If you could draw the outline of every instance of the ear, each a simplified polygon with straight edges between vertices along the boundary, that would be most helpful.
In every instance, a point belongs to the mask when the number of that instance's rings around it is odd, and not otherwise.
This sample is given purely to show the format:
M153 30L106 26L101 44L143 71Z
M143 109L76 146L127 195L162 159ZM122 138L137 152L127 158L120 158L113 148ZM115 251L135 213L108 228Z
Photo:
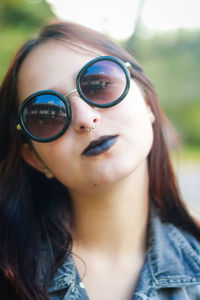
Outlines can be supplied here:
M34 150L28 143L24 143L26 144L23 144L21 150L21 154L25 162L40 172L44 173L45 167L45 165Z
M150 106L148 105L147 104L148 116L151 123L152 125L155 121L155 117L152 111Z

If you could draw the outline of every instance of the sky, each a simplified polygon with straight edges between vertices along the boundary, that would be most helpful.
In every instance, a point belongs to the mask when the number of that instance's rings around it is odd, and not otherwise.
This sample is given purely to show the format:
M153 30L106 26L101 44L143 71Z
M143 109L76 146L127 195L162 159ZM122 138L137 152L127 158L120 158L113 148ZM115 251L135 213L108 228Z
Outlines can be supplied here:
M104 33L108 33L113 37L117 39L124 39L129 37L134 30L141 1L145 2L144 3L141 10L141 19L148 31L150 35L160 32L182 28L186 28L191 29L196 28L200 28L200 0L119 0L121 1L113 0L103 0L99 1L91 0L48 0L57 16L62 19L77 22L90 27Z

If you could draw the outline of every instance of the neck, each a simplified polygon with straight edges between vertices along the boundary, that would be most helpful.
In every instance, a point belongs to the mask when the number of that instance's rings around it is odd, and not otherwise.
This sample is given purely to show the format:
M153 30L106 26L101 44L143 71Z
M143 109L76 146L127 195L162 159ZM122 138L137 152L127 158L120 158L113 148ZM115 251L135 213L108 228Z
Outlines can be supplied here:
M90 250L110 254L118 256L133 254L137 255L145 251L146 243L146 238L148 215L148 176L147 161L138 167L133 173L113 186L109 191L103 192L98 192L95 196L71 192L73 207L74 249L82 248L88 251Z

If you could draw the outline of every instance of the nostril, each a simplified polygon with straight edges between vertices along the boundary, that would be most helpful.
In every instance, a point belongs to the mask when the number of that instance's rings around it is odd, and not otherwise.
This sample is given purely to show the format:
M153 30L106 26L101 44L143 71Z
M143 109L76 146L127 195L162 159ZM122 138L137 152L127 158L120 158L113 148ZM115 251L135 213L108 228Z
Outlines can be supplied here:
M96 117L94 120L93 118L93 123L96 123L97 121Z
M81 130L85 130L87 132L91 131L90 130L90 128L86 126L83 125L81 126L80 127Z

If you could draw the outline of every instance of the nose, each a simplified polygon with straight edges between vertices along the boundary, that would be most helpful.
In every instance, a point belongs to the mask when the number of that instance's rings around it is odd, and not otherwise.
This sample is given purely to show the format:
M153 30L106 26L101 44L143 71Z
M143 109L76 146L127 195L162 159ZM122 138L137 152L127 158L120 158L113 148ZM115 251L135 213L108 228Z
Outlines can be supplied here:
M72 115L72 119L71 123L75 130L76 131L80 133L83 132L83 133L88 132L93 129L94 129L96 125L98 125L101 116L100 115L100 109L97 108L88 104L82 99L81 99L77 93L73 93L75 94L71 95L69 100L71 105Z

